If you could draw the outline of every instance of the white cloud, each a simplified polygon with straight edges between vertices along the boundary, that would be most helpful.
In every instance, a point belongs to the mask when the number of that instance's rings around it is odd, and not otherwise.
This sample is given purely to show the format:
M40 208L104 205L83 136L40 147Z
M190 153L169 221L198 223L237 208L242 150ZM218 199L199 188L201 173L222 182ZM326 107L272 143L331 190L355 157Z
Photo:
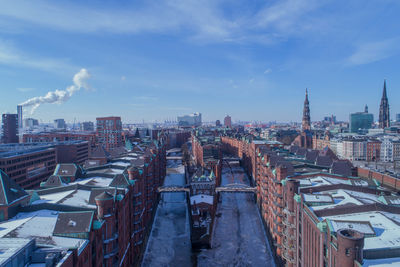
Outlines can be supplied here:
M267 68L264 72L264 74L269 74L272 70L273 69Z
M125 81L126 80L126 76L121 76L120 80L121 78L121 81Z
M357 49L348 59L348 63L352 65L359 65L366 64L382 60L389 57L394 55L400 52L399 49L399 44L400 38L392 38L394 39L389 39L381 41L375 42L366 43L359 45Z
M242 12L227 14L226 10L232 8L223 0L207 0L203 1L189 0L174 0L158 1L150 0L136 3L135 7L127 5L118 9L105 6L100 7L86 6L82 4L61 4L55 1L50 2L41 0L32 2L28 1L15 0L3 3L0 9L0 29L8 26L24 28L33 25L73 32L88 33L102 32L123 34L128 33L132 34L145 32L162 33L167 32L171 34L183 31L191 40L203 42L246 42L269 43L280 38L281 33L276 35L276 31L287 31L295 25L300 25L300 19L308 12L316 7L317 0L293 0L279 1L274 4L265 4L260 11L250 8ZM2 17L14 23L2 23ZM240 3L247 6L246 2Z

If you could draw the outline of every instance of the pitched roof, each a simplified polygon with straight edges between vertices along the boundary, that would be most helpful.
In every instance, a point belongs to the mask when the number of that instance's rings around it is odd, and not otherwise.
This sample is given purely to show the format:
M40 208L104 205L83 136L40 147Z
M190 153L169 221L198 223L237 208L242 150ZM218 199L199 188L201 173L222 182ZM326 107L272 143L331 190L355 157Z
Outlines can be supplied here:
M90 157L95 158L107 158L109 157L109 153L107 152L103 146L100 145L98 146L93 150L92 151Z
M316 159L315 164L319 166L330 167L332 165L333 161L331 157L327 156L319 155Z
M125 176L124 174L117 174L110 184L109 186L112 187L125 187L130 185L128 180Z
M306 160L314 162L316 159L318 155L319 151L317 150L308 150L306 153L305 158L306 156Z
M61 176L56 175L52 175L40 186L47 187L58 187L63 185L63 183L60 177Z
M1 170L0 171L0 205L9 205L25 196L28 196L28 193L19 186L15 181L8 177L8 175Z
M115 195L116 193L116 189L112 188L106 188L108 189L102 188L93 188L90 194L88 203L94 205L96 205L95 198L96 200L96 197L105 192L107 192L112 195Z
M81 233L85 233L90 232L91 226L92 221L94 213L93 211L83 211L81 212L60 212L57 219L53 233L53 235L76 234Z
M57 167L54 172L54 175L63 176L74 176L77 174L78 168L76 164L72 164L60 163L62 164L58 164Z
M352 174L352 164L347 160L341 160L333 162L331 169L331 173L347 176L351 176Z

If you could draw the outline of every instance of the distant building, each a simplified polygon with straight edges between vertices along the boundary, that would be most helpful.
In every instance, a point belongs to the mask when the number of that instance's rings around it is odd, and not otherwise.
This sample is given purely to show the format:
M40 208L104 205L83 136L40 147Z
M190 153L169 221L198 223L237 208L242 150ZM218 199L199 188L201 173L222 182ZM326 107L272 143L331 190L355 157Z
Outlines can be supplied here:
M232 128L231 118L228 114L224 119L224 125L225 127Z
M396 114L396 122L400 122L400 114Z
M384 83L383 92L380 105L379 116L379 127L384 129L385 128L390 127L390 119L389 106L386 89L386 80L384 80Z
M100 118L96 118L96 134L98 139L98 143L104 146L105 149L109 151L114 148L122 146L122 124L121 117L102 117Z
M311 130L310 110L309 106L308 93L307 89L306 88L306 93L305 98L303 110L302 128L303 131L307 130Z
M45 143L54 142L75 141L87 141L91 147L95 147L96 145L96 134L94 133L80 132L40 132L36 133L33 133L23 134L22 141L23 139L23 143Z
M357 133L360 129L365 130L369 129L372 127L373 121L373 114L368 113L368 106L366 106L364 112L358 112L350 114L349 121L349 128L350 132L355 133Z
M190 127L194 126L196 127L201 126L202 122L201 113L196 112L191 114L182 116L178 116L178 125L181 126L185 127Z
M82 122L80 126L81 131L94 131L94 123L92 122Z
M221 125L221 124L220 120L216 120L216 127L220 127Z
M36 126L40 125L39 124L39 121L36 119L31 118L27 118L25 119L24 120L24 125L22 126L27 127L31 127L29 128Z
M59 129L66 129L66 124L64 119L57 119L55 120L54 121L54 128Z
M21 128L23 127L23 109L22 105L18 105L17 107L18 121L18 127Z
M0 145L0 169L4 171L8 176L20 186L25 189L33 189L39 187L40 183L49 177L54 170L57 163L70 163L83 164L88 158L89 151L88 146L88 142L82 141L69 141L67 142L35 143L29 144L4 144Z
M16 114L3 114L2 117L2 143L18 143L18 115Z

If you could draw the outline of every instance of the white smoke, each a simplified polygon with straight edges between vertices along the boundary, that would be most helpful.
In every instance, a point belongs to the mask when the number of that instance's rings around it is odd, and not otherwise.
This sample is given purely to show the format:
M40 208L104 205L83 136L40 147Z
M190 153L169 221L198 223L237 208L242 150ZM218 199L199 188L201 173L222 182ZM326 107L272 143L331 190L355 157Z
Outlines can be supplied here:
M34 97L20 104L25 107L32 106L31 113L32 115L38 107L42 104L48 103L51 104L60 104L66 101L71 97L72 97L74 93L78 91L82 88L89 89L90 87L87 82L90 77L89 72L84 68L74 75L73 80L74 84L68 87L64 90L58 90L48 92L45 96L40 96Z

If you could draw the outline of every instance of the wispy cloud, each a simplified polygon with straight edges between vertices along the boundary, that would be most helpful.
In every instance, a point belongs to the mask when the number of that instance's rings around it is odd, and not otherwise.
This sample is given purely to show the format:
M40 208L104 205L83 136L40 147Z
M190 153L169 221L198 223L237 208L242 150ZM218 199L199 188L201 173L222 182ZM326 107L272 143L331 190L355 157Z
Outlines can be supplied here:
M389 39L381 41L375 42L366 43L359 45L357 49L348 59L348 63L352 65L359 65L366 64L382 60L396 54L400 52L400 48L399 46L400 42L400 38L392 38L394 39Z
M123 9L105 6L96 8L74 3L70 4L39 0L34 2L15 0L2 3L0 10L0 28L13 27L28 28L33 25L73 32L86 33L94 33L99 32L124 34L128 33L133 34L147 32L154 33L167 32L173 34L179 32L184 32L189 39L202 42L247 42L270 43L281 37L283 31L287 31L299 28L299 20L318 6L319 1L313 0L289 0L263 4L260 8L247 8L248 5L246 1L240 3L248 9L246 12L229 14L230 6L223 0L211 0L199 1L193 0L139 1L135 7L126 4ZM2 23L2 18L7 18L7 23Z
M38 57L29 55L21 51L14 45L10 42L5 41L0 39L0 64L38 69L46 71L55 72L75 71L78 68L64 60L59 59L47 58Z
M35 88L17 88L18 91L23 93L30 92L35 90Z

